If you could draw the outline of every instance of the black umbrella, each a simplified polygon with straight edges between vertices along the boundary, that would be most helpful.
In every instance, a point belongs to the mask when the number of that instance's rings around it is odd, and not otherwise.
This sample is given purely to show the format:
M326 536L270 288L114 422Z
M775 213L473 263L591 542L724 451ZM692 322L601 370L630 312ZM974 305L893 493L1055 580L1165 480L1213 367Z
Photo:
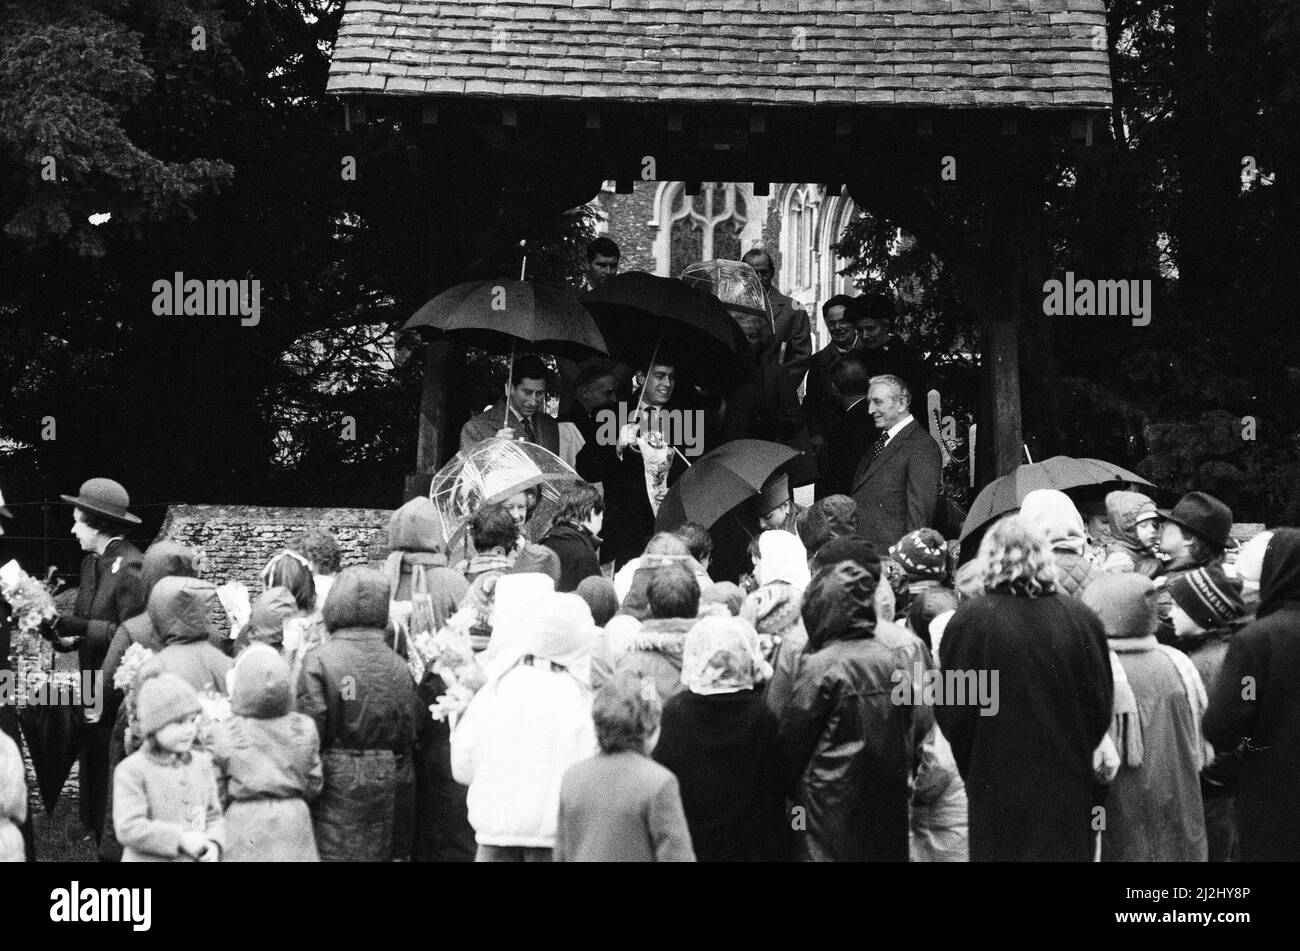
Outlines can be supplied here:
M525 281L501 278L460 284L441 293L423 305L404 325L405 330L427 327L441 331L453 339L498 352L511 352L521 341L545 352L576 359L607 353L605 341L588 310L567 291Z
M19 720L27 749L32 761L40 794L47 815L53 812L72 767L79 755L88 731L81 708L67 703L45 703L37 705L29 704L19 712Z
M759 494L764 483L782 466L799 455L798 451L777 443L762 440L742 439L727 443L704 455L674 483L660 505L655 522L655 531L670 531L687 521L696 522L708 528L742 502Z
M512 377L516 348L520 342L532 345L541 351L575 359L608 354L606 342L588 310L567 291L525 281L500 278L459 284L436 296L421 307L404 326L406 330L427 327L440 331L451 338L486 349L510 354L510 373ZM502 426L508 423L508 408L503 414Z
M716 297L678 280L635 271L618 274L581 298L610 344L613 355L634 368L643 369L657 362L674 366L679 374L702 386L729 388L740 378L747 361L752 360L743 334L727 309Z

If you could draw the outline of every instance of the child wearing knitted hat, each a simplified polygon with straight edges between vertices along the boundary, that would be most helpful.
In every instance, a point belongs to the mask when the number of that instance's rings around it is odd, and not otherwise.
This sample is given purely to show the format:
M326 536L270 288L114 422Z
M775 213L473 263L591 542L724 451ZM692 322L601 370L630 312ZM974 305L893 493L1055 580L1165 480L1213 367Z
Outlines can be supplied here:
M225 845L225 824L218 795L215 771L209 753L191 749L196 738L200 707L196 693L188 683L174 674L160 673L141 683L136 702L139 727L145 744L117 766L114 776L113 821L116 836L124 848L122 861L219 861Z
M1219 678L1231 638L1248 620L1247 610L1235 583L1215 564L1179 574L1170 580L1167 590L1172 598L1171 618L1176 636L1175 647L1187 654L1210 694ZM1208 857L1211 862L1234 861L1236 856L1235 794L1242 757L1242 750L1218 750L1211 761L1201 769L1200 779L1208 846Z
M319 857L308 803L318 798L324 785L318 728L311 717L294 711L289 665L271 645L256 642L241 653L233 669L232 716L216 724L209 740L228 826L229 849L224 861L317 862Z

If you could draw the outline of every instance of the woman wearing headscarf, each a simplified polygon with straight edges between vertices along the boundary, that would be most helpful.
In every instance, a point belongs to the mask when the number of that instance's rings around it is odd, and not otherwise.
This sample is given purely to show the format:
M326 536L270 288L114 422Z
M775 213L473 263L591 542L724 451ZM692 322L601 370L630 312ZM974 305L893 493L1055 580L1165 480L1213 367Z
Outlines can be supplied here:
M1029 492L1021 503L1020 516L1026 525L1045 539L1052 554L1057 573L1057 590L1064 594L1077 597L1099 573L1095 563L1088 557L1086 528L1082 517L1072 500L1062 492L1052 489L1042 489Z
M1300 787L1300 635L1300 529L1283 528L1275 530L1266 550L1260 580L1260 601L1255 620L1231 638L1221 671L1210 696L1204 723L1206 737L1218 751L1233 751L1244 739L1236 811L1242 861L1295 861L1300 859L1300 813L1294 806Z
M999 705L995 715L985 715L980 706L943 704L934 708L939 725L949 742L966 787L969 804L970 857L972 861L1089 861L1092 855L1093 755L1111 723L1113 686L1111 666L1102 621L1080 601L1057 592L1052 556L1043 535L1016 515L995 523L981 542L978 559L985 571L984 595L962 602L946 627L940 646L940 668L945 672L968 672L980 677L998 676L992 693Z
M767 679L757 635L749 623L738 618L707 617L696 622L686 637L681 678L687 689L670 699L663 710L662 732L652 757L676 775L697 861L788 861L790 856L789 822L785 812L784 793L776 766L777 717L764 705L756 686Z
M409 500L391 516L389 526L390 553L384 565L389 584L395 651L409 662L418 699L416 744L412 756L415 776L413 861L472 861L474 852L473 833L466 816L465 790L451 775L449 725L444 721L422 714L446 692L445 682L413 655L411 640L440 631L452 616L470 588L463 574L448 567L441 540L441 521L432 500L423 496Z
M788 698L799 656L808 640L801 617L803 593L810 580L806 551L797 537L784 530L765 531L757 538L758 552L755 562L754 576L759 587L747 596L739 614L757 630L764 658L773 670L781 669L782 675L777 682L778 690L774 695L769 688L768 705L778 716Z
M933 717L930 706L894 702L894 691L913 682L915 669L929 666L923 643L891 622L877 621L873 599L879 579L879 560L864 558L865 564L843 559L820 569L805 592L803 619L809 638L778 734L778 762L784 787L794 802L795 856L802 861L908 861L908 783Z
M469 787L469 814L478 845L477 861L524 862L551 861L557 833L561 779L570 766L598 752L591 712L590 657L595 629L586 603L575 594L548 592L534 598L522 628L514 632L519 648L509 647L457 723L451 738L454 776Z

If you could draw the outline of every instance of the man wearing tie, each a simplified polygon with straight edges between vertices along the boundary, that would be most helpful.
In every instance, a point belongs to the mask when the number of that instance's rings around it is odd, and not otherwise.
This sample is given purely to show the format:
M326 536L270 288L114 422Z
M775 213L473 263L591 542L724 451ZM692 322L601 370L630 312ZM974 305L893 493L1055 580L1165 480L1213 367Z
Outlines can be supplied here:
M881 553L910 531L931 526L939 500L942 466L941 451L925 427L918 424L909 411L911 394L906 383L896 375L871 376L865 404L878 432L877 437L859 463L853 478L850 494L858 504L858 534L871 541Z
M514 363L509 392L509 418L504 400L499 400L486 410L465 423L461 431L460 449L464 450L483 440L493 437L519 439L539 445L553 453L559 454L560 446L558 422L545 411L547 369L539 357L530 354L517 358Z
M617 464L604 480L605 524L600 558L614 561L616 569L639 555L653 532L658 508L668 489L687 468L683 455L673 444L674 437L680 442L681 436L670 423L674 414L679 418L682 410L672 404L676 383L676 368L668 364L651 365L635 417L620 428L615 449Z

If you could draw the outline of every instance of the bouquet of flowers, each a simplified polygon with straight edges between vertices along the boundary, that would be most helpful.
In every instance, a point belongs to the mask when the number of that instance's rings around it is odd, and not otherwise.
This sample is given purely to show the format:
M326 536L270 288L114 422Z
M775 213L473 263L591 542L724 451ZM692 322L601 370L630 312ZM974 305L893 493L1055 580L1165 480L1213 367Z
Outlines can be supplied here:
M10 617L17 620L17 630L20 638L37 637L44 628L58 616L54 601L54 588L53 577L55 569L51 568L44 581L36 580L23 571L15 559L0 567L0 594L10 606Z
M437 634L423 633L412 640L413 651L429 659L429 668L443 680L447 691L429 708L434 719L443 720L460 713L466 708L483 681L483 675L475 659L469 627L472 613L458 611Z
M136 696L141 680L140 674L145 665L154 655L153 651L137 643L132 643L125 651L113 678L113 688L125 691L124 702L128 716L128 724L124 741L126 752L130 754L140 747L143 739L139 734L136 701Z
M229 697L209 685L197 695L201 709L197 723L196 748L206 748L213 726L233 715Z
M136 687L136 679L144 663L154 656L154 652L138 643L132 643L125 651L113 676L113 687L126 693L130 693Z

